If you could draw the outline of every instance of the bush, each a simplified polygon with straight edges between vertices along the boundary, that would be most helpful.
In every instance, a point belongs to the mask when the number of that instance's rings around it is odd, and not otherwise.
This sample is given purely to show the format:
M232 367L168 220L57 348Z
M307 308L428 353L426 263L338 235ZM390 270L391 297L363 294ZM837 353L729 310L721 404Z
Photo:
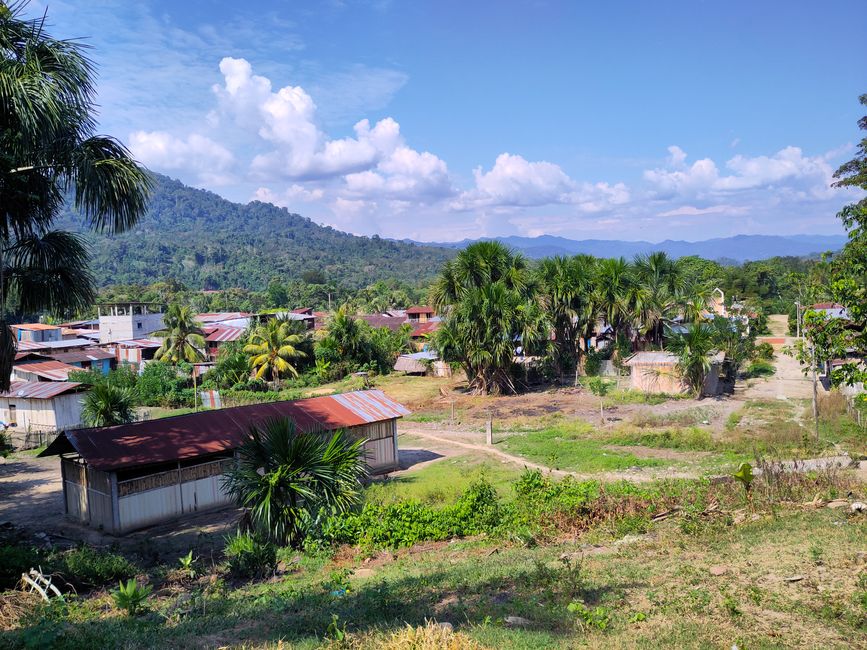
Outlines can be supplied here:
M87 546L81 546L69 551L61 553L52 558L51 564L53 569L63 574L67 581L80 586L99 587L117 581L128 579L134 577L138 571L138 567L121 555L113 552L95 549Z
M166 363L158 361L153 361L146 364L136 384L137 395L141 404L147 406L167 406L174 407L188 405L192 406L192 390L186 387L189 381L187 377L179 376L178 368Z
M592 349L587 352L585 359L584 371L586 376L599 376L601 369L604 355L599 350Z
M275 545L248 533L239 532L226 538L226 545L224 550L227 560L229 571L236 578L248 579L267 576L275 571L277 562L277 550Z
M773 346L769 343L763 342L755 346L754 353L754 357L758 360L769 361L773 360L775 356Z
M774 365L768 361L762 360L758 360L751 363L747 368L745 372L745 377L750 378L766 377L775 374L776 369Z

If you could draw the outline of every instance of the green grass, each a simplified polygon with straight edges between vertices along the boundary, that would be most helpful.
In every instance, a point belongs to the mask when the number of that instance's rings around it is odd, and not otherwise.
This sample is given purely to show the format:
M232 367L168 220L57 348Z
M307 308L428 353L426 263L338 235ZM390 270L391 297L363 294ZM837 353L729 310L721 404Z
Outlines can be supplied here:
M458 496L472 483L483 476L504 496L511 495L511 483L520 476L522 469L513 464L483 459L476 455L468 454L440 459L416 471L373 483L365 492L364 500L385 504L405 499L411 499L432 505L444 505L454 503Z
M733 527L723 525L686 535L675 518L653 526L651 537L615 547L610 537L597 539L607 547L580 560L582 540L542 547L492 546L490 541L463 541L366 562L364 556L347 556L338 563L325 560L300 562L291 573L266 582L233 585L204 581L190 608L172 592L149 600L152 613L132 618L116 613L104 592L45 609L25 630L0 632L0 647L122 648L230 646L259 647L282 640L282 648L318 648L333 616L366 648L383 647L385 635L406 625L423 625L425 620L447 621L488 648L715 647L779 648L786 647L862 648L867 642L862 595L865 587L851 568L851 558L864 545L867 521L848 520L844 512L827 510L787 511ZM567 605L577 601L602 612L611 620L607 631L581 626ZM504 623L506 616L522 616L531 622L527 628L511 628ZM809 548L822 544L822 571L815 566ZM336 575L348 588L343 595L332 595ZM713 564L728 567L726 576L710 576ZM801 583L786 583L784 577L798 572L806 577ZM561 562L562 554L576 554L570 563ZM825 586L817 594L816 580Z
M498 442L499 446L507 452L524 457L531 461L562 470L582 472L597 472L621 470L636 466L647 467L665 465L661 460L639 458L632 454L603 449L604 443L587 437L587 429L575 423L570 425L557 426L538 431L509 435Z

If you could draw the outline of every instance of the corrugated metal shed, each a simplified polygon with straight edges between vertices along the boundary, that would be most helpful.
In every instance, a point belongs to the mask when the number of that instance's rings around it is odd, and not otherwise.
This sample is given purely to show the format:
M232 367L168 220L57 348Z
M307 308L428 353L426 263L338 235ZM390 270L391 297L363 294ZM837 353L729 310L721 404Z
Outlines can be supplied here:
M83 385L75 382L39 382L13 381L11 383L10 390L6 392L0 392L0 397L12 398L39 399L50 399L58 395L69 392L77 392Z
M50 381L65 381L68 377L69 373L75 371L80 371L81 368L55 360L49 360L45 361L31 362L18 364L13 367L13 372L17 371L29 373L46 379Z
M76 451L94 468L105 471L188 459L238 448L246 438L252 426L274 418L291 418L302 431L341 429L399 418L411 412L378 390L371 390L292 401L257 404L203 412L109 427L72 430L63 434L40 455L47 456Z

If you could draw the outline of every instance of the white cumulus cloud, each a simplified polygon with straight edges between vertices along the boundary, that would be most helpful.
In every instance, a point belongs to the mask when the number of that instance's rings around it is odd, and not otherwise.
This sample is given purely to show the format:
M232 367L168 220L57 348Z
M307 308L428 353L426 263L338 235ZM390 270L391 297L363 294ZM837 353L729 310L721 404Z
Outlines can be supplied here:
M224 146L207 137L194 133L184 137L177 137L163 131L135 131L129 135L128 145L134 156L148 167L160 170L191 172L196 175L200 183L220 185L230 182L231 178L227 172L234 162L234 155Z

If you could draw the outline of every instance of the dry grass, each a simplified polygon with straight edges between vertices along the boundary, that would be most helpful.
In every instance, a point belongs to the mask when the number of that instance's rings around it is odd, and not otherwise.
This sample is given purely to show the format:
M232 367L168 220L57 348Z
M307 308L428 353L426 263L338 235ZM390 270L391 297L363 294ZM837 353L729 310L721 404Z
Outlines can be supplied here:
M13 630L18 628L23 620L35 613L42 603L41 599L37 594L19 591L7 591L0 594L0 630Z

